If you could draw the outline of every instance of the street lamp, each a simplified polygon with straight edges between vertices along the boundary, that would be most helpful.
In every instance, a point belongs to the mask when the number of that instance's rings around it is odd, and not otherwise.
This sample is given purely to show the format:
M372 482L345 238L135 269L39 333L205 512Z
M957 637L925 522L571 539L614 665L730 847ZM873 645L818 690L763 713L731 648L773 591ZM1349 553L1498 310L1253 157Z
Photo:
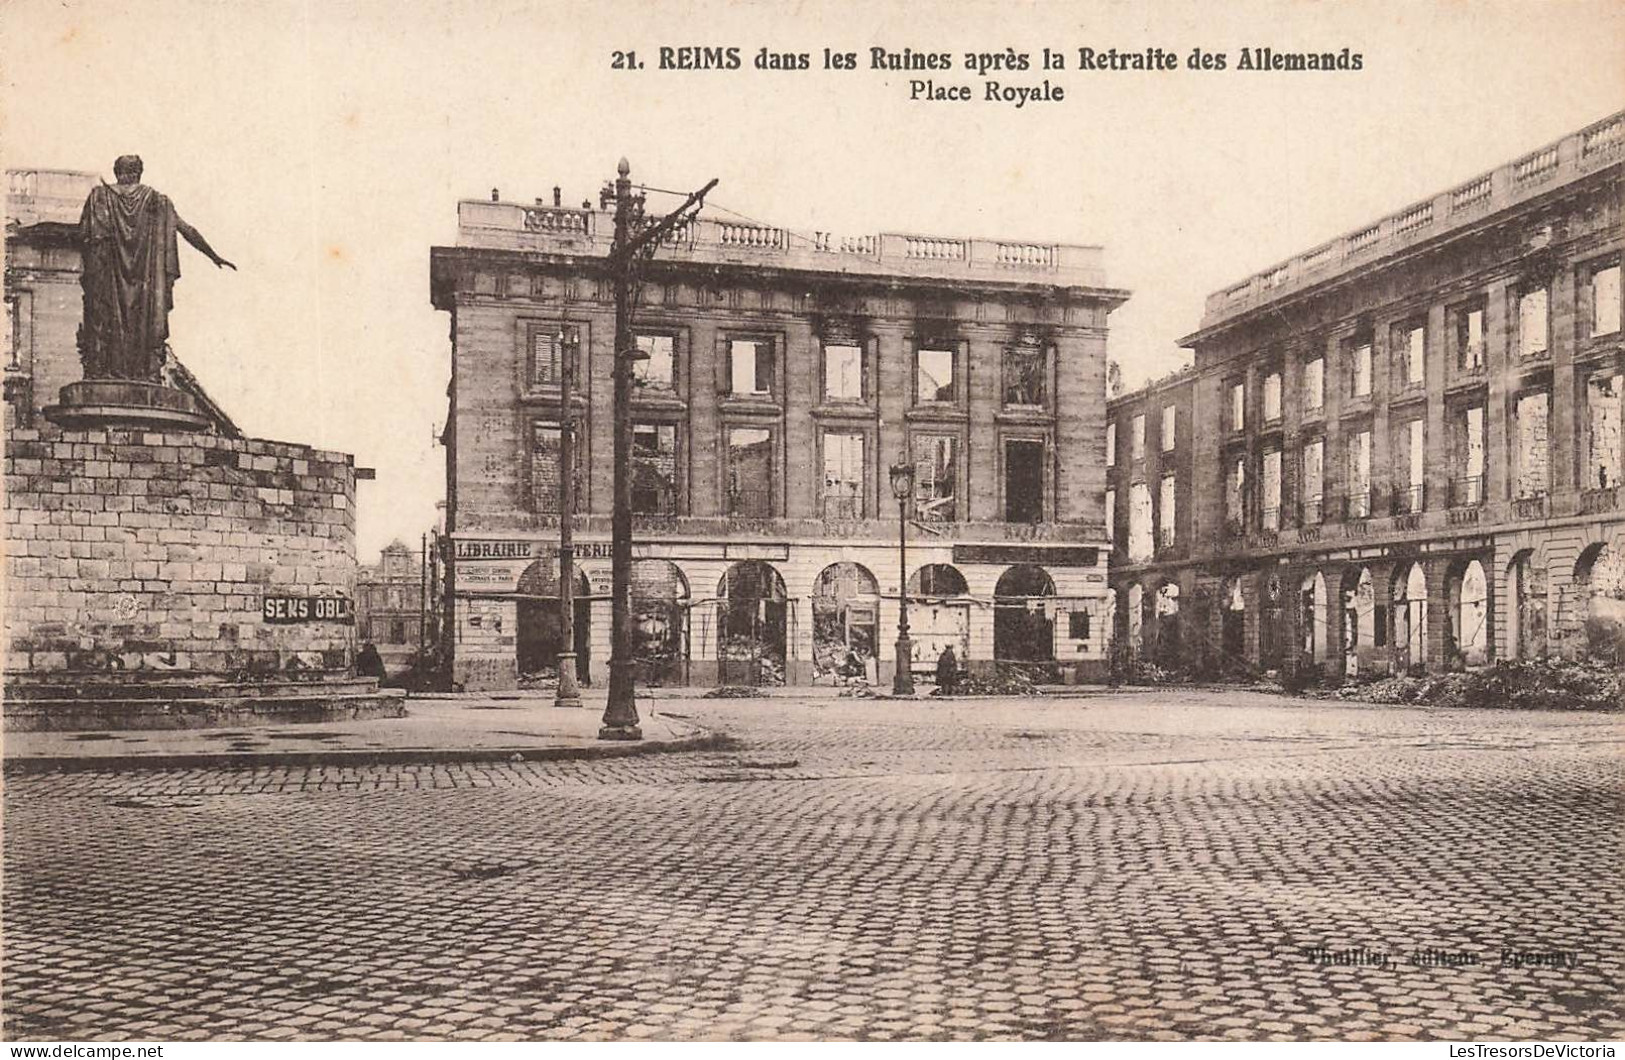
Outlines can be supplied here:
M893 691L897 696L913 696L914 691L911 667L912 649L909 631L907 591L906 524L907 502L912 490L914 471L912 464L902 460L890 467L890 483L899 506L899 591L900 608L895 653L896 663Z

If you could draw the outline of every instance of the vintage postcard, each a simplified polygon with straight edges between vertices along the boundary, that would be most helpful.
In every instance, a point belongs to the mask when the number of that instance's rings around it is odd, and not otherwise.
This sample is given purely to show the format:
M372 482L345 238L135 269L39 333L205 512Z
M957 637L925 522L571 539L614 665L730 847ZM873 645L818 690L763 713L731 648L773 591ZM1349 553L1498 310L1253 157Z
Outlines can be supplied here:
M1612 2L834 0L596 4L567 0L11 0L0 13L5 129L3 1030L16 1055L156 1057L190 1042L954 1041L1563 1043L1540 1055L1608 1056L1625 1030L1621 879L1625 644L1625 14Z

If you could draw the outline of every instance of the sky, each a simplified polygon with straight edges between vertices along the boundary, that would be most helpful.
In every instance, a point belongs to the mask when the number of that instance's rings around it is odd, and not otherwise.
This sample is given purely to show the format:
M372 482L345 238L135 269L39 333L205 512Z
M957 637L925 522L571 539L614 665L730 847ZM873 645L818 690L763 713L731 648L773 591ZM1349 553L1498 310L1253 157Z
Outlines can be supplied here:
M240 270L218 272L184 246L170 345L248 434L352 452L378 479L359 485L358 554L367 563L395 536L412 542L434 523L443 488L449 317L429 306L429 247L454 243L458 198L545 199L558 184L568 204L592 198L625 155L636 183L689 190L716 176L715 207L798 231L917 233L1104 245L1108 282L1134 293L1112 317L1109 347L1130 386L1188 363L1176 340L1196 329L1206 294L1625 108L1625 8L1588 0L1345 2L969 2L631 3L290 0L122 2L7 0L0 12L0 146L6 166L110 171L117 154L140 153L151 183ZM1236 70L1241 48L1360 53L1360 72L1265 72ZM1157 46L1178 56L1180 70L1078 70L1078 49L1138 51ZM660 47L739 47L740 70L659 70ZM953 70L909 73L870 69L869 48L951 53ZM1017 106L982 100L985 80L1037 88L1048 78L1066 98ZM1034 69L978 75L963 68L965 52L1029 52ZM972 88L971 102L909 100L910 79ZM751 62L759 49L810 54L812 69L756 71ZM1229 55L1224 72L1184 68L1196 47ZM858 70L822 70L824 48L858 54ZM612 69L612 52L636 51L642 70ZM1046 46L1066 59L1065 70L1036 70Z

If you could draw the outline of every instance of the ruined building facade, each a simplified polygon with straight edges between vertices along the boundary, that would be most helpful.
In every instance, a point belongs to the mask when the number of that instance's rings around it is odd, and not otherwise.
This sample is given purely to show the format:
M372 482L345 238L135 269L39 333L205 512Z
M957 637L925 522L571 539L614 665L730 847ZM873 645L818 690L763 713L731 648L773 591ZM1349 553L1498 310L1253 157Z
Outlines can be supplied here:
M427 600L427 585L419 551L397 538L381 550L378 564L358 566L355 586L356 638L359 643L372 643L384 661L388 673L392 675L410 668L412 659L425 647Z
M1112 401L1108 427L1108 506L1112 512L1114 632L1121 650L1182 665L1317 669L1328 676L1475 666L1500 658L1616 652L1625 592L1625 512L1622 508L1622 197L1625 115L1614 116L1209 296L1200 328L1181 342L1195 352L1191 370Z
M641 352L633 410L634 616L641 681L692 684L829 680L850 651L876 681L890 677L900 592L909 593L915 667L930 668L947 644L975 667L1001 657L1048 662L1067 675L1103 668L1105 657L1104 417L1107 314L1128 296L1105 285L1098 248L893 235L845 238L703 219L684 227L647 267L633 323ZM614 288L605 266L613 224L607 212L495 201L460 202L458 245L432 249L432 302L450 315L451 377L446 431L449 643L455 685L496 688L553 665L560 645L557 575L562 364L576 364L576 648L581 676L596 681L608 674L612 495ZM912 466L906 578L899 574L899 507L888 478L892 464Z

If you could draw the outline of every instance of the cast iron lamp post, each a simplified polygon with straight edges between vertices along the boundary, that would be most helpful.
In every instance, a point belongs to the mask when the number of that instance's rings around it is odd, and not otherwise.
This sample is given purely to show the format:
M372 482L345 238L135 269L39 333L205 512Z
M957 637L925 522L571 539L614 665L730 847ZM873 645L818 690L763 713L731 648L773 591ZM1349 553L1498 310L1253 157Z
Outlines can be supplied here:
M907 502L912 490L914 468L910 463L900 462L890 467L890 483L899 506L899 596L900 608L895 652L896 662L893 691L897 696L913 696L914 690L911 668L912 647L909 632L907 588L906 527Z

